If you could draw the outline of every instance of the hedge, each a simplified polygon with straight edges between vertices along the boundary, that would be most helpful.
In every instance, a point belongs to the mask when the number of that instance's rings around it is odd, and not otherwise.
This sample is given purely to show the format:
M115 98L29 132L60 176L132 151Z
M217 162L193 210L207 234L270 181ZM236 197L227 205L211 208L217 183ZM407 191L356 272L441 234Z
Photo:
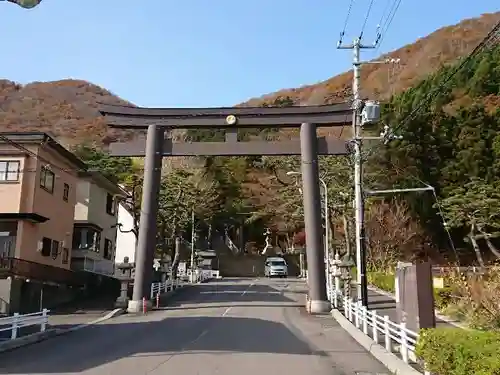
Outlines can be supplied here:
M457 328L436 328L434 329L422 329L419 334L419 338L416 348L416 354L420 360L424 362L427 370L436 375L500 375L500 333L491 331L469 331Z

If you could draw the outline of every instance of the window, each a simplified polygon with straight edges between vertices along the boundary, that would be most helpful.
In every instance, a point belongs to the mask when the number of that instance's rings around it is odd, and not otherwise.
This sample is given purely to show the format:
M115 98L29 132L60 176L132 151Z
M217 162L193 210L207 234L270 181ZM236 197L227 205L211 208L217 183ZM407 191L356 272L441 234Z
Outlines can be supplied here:
M54 189L55 174L46 167L43 167L40 174L40 187L41 187L45 190L50 193L53 193Z
M101 233L95 229L89 228L75 228L73 236L73 249L86 250L92 251L99 252L100 245L100 241Z
M69 258L69 249L67 248L63 248L62 251L62 263L64 264L68 264Z
M0 182L11 182L9 181L15 182L19 181L20 169L20 162L18 161L0 161Z
M103 255L105 259L107 259L111 260L113 255L113 245L111 240L107 239L105 239L104 246L104 253Z
M112 195L108 193L106 199L106 213L108 213L110 215L115 215L115 207L114 200Z
M65 183L64 182L63 195L63 200L67 202L68 202L69 198L69 191L70 187L69 184Z
M51 252L51 256L54 260L55 259L58 257L59 253L59 248L60 244L59 241L54 240L52 241Z
M44 237L43 236L42 243L42 247L41 252L42 256L49 256L51 255L52 247L52 241L50 238Z

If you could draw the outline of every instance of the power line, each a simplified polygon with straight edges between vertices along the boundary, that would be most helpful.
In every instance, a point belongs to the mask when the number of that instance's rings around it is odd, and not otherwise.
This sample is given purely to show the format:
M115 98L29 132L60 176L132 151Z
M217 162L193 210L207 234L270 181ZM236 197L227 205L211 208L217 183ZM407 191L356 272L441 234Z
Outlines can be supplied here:
M339 44L341 44L346 31L349 20L353 5L355 2L355 0L350 0L350 1L346 17L344 24L343 30L341 31L339 40Z
M374 0L371 0L368 8L367 11L362 27L359 35L359 39L361 40L363 36L364 30L366 26L366 24L369 18L369 16L371 12L374 2Z
M402 1L403 0L396 0L391 4L393 4L389 13L383 26L381 26L381 37L378 44L377 45L376 51L379 49L383 42L388 30L389 29Z

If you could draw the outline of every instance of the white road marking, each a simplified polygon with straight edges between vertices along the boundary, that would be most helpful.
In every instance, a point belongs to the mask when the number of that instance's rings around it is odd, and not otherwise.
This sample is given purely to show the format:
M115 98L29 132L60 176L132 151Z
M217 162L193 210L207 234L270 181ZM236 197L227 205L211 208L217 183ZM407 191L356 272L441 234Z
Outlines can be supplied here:
M255 282L252 283L248 286L246 290L241 293L241 296L244 296L248 291L249 293L250 288L255 285ZM233 307L228 307L224 312L222 315L222 317L226 316L230 311L232 308Z
M248 287L241 295L242 296L243 296L249 291L251 287L255 285L255 282L251 283Z

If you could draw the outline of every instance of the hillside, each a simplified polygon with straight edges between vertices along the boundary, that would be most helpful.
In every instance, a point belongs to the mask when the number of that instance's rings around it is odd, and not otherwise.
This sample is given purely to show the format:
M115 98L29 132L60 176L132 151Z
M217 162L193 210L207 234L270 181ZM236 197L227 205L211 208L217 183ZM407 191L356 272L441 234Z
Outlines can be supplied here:
M97 102L113 104L131 104L106 90L88 82L70 79L52 82L34 82L24 86L8 80L0 80L0 130L5 131L44 131L53 134L63 143L68 145L86 141L92 141L105 145L114 140L128 139L131 133L108 129L97 109ZM413 43L380 58L401 58L400 66L380 65L371 65L363 67L363 96L385 99L407 88L441 66L451 63L471 50L486 34L500 18L500 12L462 21L457 25L445 27ZM247 101L240 105L260 105L272 103L279 97L289 96L296 105L329 103L341 101L349 98L352 73L347 72L320 83L299 88L283 90Z

